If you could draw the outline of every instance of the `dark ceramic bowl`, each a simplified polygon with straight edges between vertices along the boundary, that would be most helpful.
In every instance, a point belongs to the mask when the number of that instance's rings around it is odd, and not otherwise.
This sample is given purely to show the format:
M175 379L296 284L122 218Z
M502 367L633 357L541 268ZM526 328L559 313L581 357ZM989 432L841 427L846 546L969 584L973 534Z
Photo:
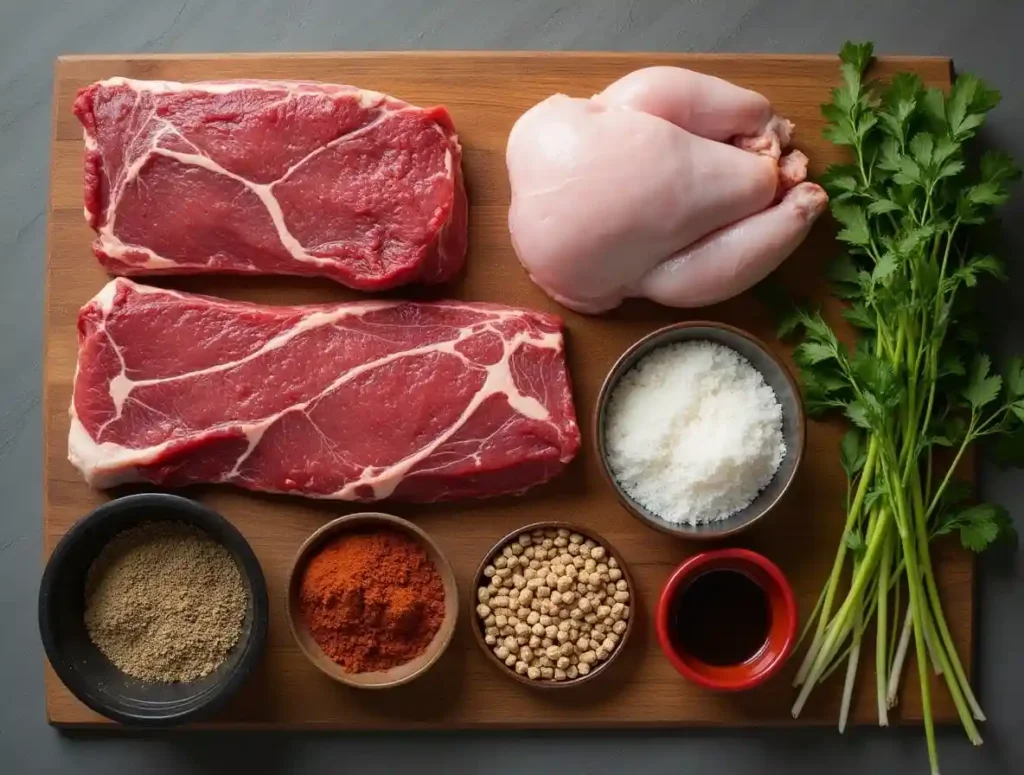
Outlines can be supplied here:
M78 699L95 711L115 721L136 726L166 726L180 724L207 715L225 703L235 693L261 658L267 635L268 601L265 580L255 555L243 536L223 517L199 503L171 494L147 493L118 498L103 505L71 527L52 552L41 581L38 605L39 627L46 655L58 676ZM84 593L87 571L103 547L118 533L142 523L154 521L184 522L203 530L231 553L239 568L247 596L247 608L239 641L226 659L212 674L188 683L167 683L140 681L121 672L91 642L84 623Z
M787 366L759 340L748 333L734 327L712 322L694 321L675 324L656 331L638 341L617 360L602 385L594 415L593 436L602 472L621 502L637 519L661 531L683 537L699 539L722 538L746 529L766 515L781 499L793 481L803 455L805 443L805 415L799 389ZM714 522L691 525L667 521L631 497L617 481L608 464L605 434L606 409L612 390L622 377L649 353L661 347L687 341L711 341L733 349L749 361L763 376L766 382L773 390L782 408L783 420L782 430L787 452L773 479L746 508L727 518Z

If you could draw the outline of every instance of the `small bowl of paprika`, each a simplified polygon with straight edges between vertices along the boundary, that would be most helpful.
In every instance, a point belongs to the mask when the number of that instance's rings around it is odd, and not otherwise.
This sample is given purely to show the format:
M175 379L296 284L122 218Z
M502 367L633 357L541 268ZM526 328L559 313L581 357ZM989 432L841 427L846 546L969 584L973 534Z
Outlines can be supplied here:
M300 548L290 572L287 606L290 628L302 652L318 669L339 682L359 689L384 689L406 684L426 672L441 656L452 639L458 614L457 586L452 568L437 545L424 530L405 520L388 514L369 512L340 517L315 531Z

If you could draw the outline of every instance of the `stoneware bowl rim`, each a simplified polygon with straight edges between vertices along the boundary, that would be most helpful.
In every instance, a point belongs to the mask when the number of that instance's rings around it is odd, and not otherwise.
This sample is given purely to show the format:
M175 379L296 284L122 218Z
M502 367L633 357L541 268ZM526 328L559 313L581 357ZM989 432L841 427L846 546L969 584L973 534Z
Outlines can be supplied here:
M638 615L639 600L633 577L623 556L611 542L590 527L577 523L558 520L548 520L528 524L511 531L494 544L484 556L473 576L472 593L469 603L469 613L475 640L489 661L505 674L519 683L538 690L556 690L572 688L590 681L604 674L625 649ZM593 540L605 548L610 555L616 558L630 592L630 612L626 627L617 646L608 659L585 675L572 680L560 681L545 679L533 680L517 673L498 658L484 640L483 626L476 613L477 597L476 590L480 587L484 569L503 547L514 540L522 533L540 529L556 529L563 528Z
M796 477L803 459L806 443L806 417L800 389L790 369L761 339L742 329L728 324L704 320L674 323L656 330L640 338L620 355L606 374L592 416L592 443L603 479L613 491L622 506L633 516L644 524L669 535L698 540L714 540L732 536L747 529L764 518L782 501ZM787 476L771 500L764 500L766 491L761 491L748 508L722 521L727 524L710 531L708 525L673 524L652 514L645 513L645 508L628 495L616 480L607 462L604 433L604 415L612 390L624 374L628 372L640 358L640 353L652 351L659 346L685 341L700 341L699 332L692 337L675 338L676 333L709 328L724 333L727 338L739 338L764 354L775 370L785 381L797 410L789 420L795 423L795 449L787 449L787 457L792 457ZM745 511L756 508L751 516L744 516Z
M359 512L336 518L317 529L302 544L296 554L289 571L286 603L289 628L295 641L306 658L327 676L350 687L367 690L389 689L406 684L426 673L442 656L452 641L458 617L458 594L454 571L439 545L426 531L408 520L382 512ZM326 541L347 531L369 525L392 528L409 535L426 549L442 580L445 590L445 617L435 636L422 654L409 662L383 671L360 673L348 673L322 652L308 632L297 605L298 593L302 573L313 551Z
M778 672L791 656L795 644L798 614L794 593L786 576L776 564L762 554L741 547L700 552L686 559L675 569L665 584L660 595L655 620L655 627L661 650L677 672L695 684L717 691L734 692L748 690L764 683ZM747 571L752 570L769 583L754 579L764 591L772 608L773 618L781 612L781 624L770 628L765 644L755 656L741 665L713 668L712 675L707 675L692 667L679 653L671 638L670 621L672 604L680 589L705 573L715 570L734 570L752 575Z
M76 522L57 543L49 557L40 583L38 603L38 622L45 653L56 674L72 694L92 710L110 719L126 725L156 727L182 724L211 714L234 696L262 657L267 637L269 605L265 578L253 550L240 531L218 512L200 502L174 494L159 492L145 492L118 497L107 501ZM62 626L56 622L56 608L62 605L59 586L70 563L91 562L114 535L139 524L153 521L182 521L197 527L230 552L239 568L249 596L243 634L224 664L210 675L215 681L200 689L198 680L193 694L184 693L178 700L152 700L126 692L120 700L108 699L89 676L91 671L69 664L67 649L72 647L60 643ZM125 681L135 681L144 693L148 684L126 676ZM135 517L134 511L149 509L144 516ZM162 684L153 684L154 690L161 690ZM96 533L111 533L99 539ZM106 665L110 662L100 655Z

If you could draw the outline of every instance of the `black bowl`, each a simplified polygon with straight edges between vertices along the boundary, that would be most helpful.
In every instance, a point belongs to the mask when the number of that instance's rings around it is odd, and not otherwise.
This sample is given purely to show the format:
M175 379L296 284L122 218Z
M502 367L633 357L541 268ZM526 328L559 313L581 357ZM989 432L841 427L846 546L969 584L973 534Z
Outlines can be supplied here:
M46 566L40 586L38 610L40 631L46 654L57 675L78 699L95 711L120 723L142 726L169 726L196 719L223 705L236 692L261 657L267 637L268 601L265 579L253 551L242 535L224 518L208 508L186 498L162 493L146 493L119 498L107 503L76 523L57 544ZM84 622L84 590L87 571L103 547L117 534L130 527L148 521L173 521L186 523L203 530L232 554L240 570L247 597L247 609L239 641L226 659L212 674L188 683L145 682L126 675L113 665L90 640Z

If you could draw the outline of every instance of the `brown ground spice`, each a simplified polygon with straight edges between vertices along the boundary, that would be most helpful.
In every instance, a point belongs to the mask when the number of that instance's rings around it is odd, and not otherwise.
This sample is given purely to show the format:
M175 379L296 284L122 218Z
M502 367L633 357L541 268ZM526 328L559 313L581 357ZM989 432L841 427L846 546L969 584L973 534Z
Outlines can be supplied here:
M401 531L387 529L378 531L346 533L326 544L309 562L303 574L300 589L300 611L314 639L325 653L348 672L358 673L384 670L405 663L423 653L439 629L445 614L444 587L438 571L420 544Z
M168 682L195 680L212 672L221 664L239 639L248 601L240 572L230 552L200 529L181 523L157 521L143 524L120 533L105 546L89 570L86 583L85 623L91 640L121 671L141 680Z

